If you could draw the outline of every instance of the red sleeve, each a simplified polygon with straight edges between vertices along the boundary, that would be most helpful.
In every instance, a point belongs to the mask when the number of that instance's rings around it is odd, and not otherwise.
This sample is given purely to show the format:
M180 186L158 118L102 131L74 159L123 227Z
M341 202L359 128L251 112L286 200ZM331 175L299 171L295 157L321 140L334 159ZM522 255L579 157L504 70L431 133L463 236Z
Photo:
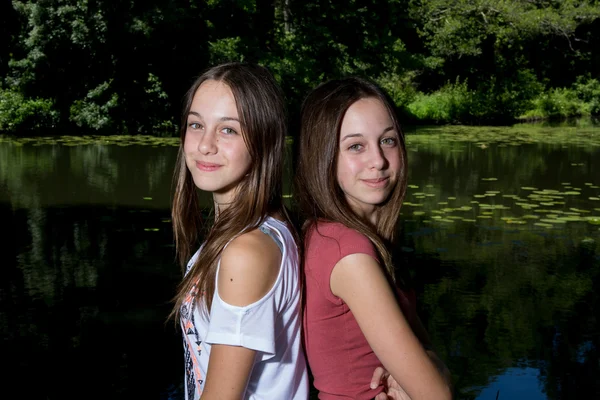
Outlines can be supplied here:
M334 266L343 258L352 254L367 254L379 262L375 248L371 241L364 235L339 223L332 223L322 224L317 225L307 237L306 250L306 261L305 268L308 276L315 280L323 296L335 304L339 304L343 301L331 292L330 285L330 279Z

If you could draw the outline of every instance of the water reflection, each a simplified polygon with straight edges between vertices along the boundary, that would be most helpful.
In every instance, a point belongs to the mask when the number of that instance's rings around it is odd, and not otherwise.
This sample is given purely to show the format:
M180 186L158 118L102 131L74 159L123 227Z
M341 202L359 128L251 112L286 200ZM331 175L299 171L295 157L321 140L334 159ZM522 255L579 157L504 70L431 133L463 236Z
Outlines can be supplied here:
M56 139L32 143L28 140L24 143L18 139L5 139L0 141L0 201L9 203L15 208L25 207L67 205L108 205L165 209L169 207L171 177L177 151L176 142L167 141L165 146L121 146L104 144L102 138L74 144L66 139L61 143L56 143Z
M600 263L600 181L600 129L591 126L522 128L423 128L409 134L409 184L396 253L400 271L417 289L421 314L441 355L452 371L458 399L481 399L578 398L583 393L600 393L598 302ZM164 142L136 137L134 145L126 146L126 138L83 138L68 139L0 139L0 217L8 237L0 280L0 333L5 339L0 350L11 369L3 375L6 381L24 384L32 397L58 398L85 390L86 397L124 397L181 398L181 353L178 331L164 323L180 274L174 260L169 210L172 171L176 156L176 141Z
M180 354L179 337L171 325L164 325L169 308L169 301L180 275L178 267L174 265L170 243L170 227L166 224L158 231L145 231L152 220L156 227L169 212L153 212L145 213L105 208L35 208L11 210L3 205L0 212L3 221L9 221L15 229L11 233L0 282L0 334L4 339L1 349L3 360L10 368L3 373L4 381L27 388L26 398L62 398L85 392L88 398L134 398L141 397L164 398L179 379Z

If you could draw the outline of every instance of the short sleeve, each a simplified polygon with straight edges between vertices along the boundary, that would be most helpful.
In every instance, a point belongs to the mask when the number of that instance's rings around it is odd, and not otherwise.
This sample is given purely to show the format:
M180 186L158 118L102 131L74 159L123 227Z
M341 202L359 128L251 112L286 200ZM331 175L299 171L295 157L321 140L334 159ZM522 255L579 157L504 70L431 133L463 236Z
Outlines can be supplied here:
M275 324L277 312L272 291L255 303L242 307L234 306L227 303L220 298L216 290L210 312L210 318L207 335L205 341L210 344L219 344L244 347L263 353L261 359L265 360L275 356Z
M314 279L316 284L320 289L322 295L334 304L341 304L343 301L332 293L329 285L331 274L334 268L341 259L352 254L366 254L370 256L379 263L379 260L374 246L370 240L364 235L339 223L328 223L321 224L311 232L309 248L306 257L311 259L306 263L311 265L310 271L305 271L308 277Z
M372 242L364 235L354 230L346 228L346 230L339 236L340 250L340 259L352 254L366 254L375 259L375 261L379 262L375 248Z

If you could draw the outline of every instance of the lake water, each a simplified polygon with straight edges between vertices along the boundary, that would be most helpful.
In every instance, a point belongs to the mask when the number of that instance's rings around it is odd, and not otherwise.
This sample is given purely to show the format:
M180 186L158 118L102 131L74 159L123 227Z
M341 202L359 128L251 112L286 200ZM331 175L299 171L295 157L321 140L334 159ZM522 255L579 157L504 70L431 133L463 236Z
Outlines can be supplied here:
M570 399L600 395L600 306L600 127L589 121L561 126L519 125L512 127L421 127L408 129L409 187L402 211L397 252L399 268L417 290L419 312L441 357L452 371L457 399ZM181 273L175 261L169 209L172 173L177 151L177 139L116 137L0 138L0 216L3 229L2 260L0 271L0 327L4 390L17 389L21 398L60 399L64 397L182 399L183 357L179 330L165 319Z

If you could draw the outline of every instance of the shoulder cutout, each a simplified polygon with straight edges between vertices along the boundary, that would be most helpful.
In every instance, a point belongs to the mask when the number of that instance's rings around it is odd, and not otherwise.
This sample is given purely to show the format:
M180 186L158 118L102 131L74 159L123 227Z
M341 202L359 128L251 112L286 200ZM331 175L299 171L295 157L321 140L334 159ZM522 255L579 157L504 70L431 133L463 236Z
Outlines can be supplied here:
M231 241L222 254L217 285L220 298L227 303L234 306L247 306L263 298L273 286L278 276L280 267L282 254L278 246L270 236L257 229L240 236Z

